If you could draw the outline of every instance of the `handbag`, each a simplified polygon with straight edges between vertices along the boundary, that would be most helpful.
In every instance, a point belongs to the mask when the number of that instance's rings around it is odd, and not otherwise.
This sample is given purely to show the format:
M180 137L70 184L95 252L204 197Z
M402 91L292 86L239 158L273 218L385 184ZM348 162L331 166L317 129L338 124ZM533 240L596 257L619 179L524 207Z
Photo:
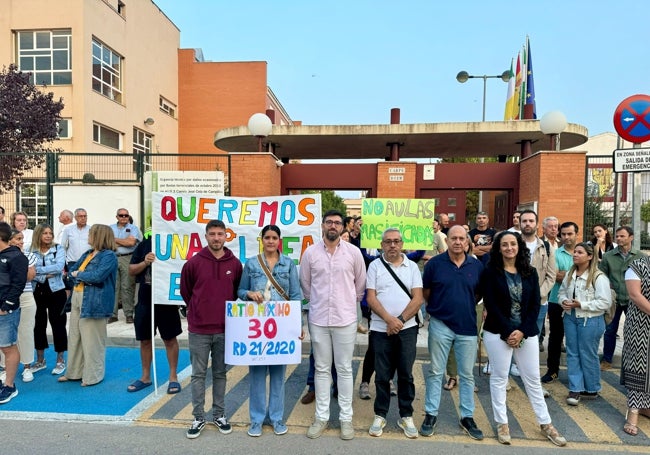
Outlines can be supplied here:
M412 294L406 286L401 280L395 273L389 265L383 258L380 254L379 259L397 283L407 295L411 300L413 299ZM419 313L419 309L415 316L417 324L420 325Z
M261 253L256 256L261 267L268 279L275 289L282 297L284 299L288 301L290 300L289 297L281 286L279 285L266 265L263 259Z

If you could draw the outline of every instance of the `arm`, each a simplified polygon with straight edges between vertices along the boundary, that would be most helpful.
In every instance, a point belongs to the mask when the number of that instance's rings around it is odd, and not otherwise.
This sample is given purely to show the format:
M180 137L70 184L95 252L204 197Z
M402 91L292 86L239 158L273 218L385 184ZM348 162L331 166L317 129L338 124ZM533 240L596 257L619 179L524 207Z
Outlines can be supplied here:
M117 256L110 250L103 250L89 262L87 269L92 264L97 266L90 270L78 271L78 270L74 272L74 277L87 284L94 285L103 284L106 279L110 276L117 267Z
M357 297L357 302L360 302L363 298L365 293L366 287L366 269L364 260L358 249L354 255L354 265L355 285Z
M643 294L641 288L641 280L635 280L627 279L625 283L628 293L631 302L632 302L642 311L650 316L650 302Z
M300 286L300 282L298 274L298 270L295 263L291 260L290 268L289 273L289 286L288 295L291 300L301 301L303 298Z
M4 289L6 289L0 300L0 314L4 314L8 311L18 310L20 303L20 297L25 287L27 277L28 265L28 260L22 253L13 258L8 262L9 280L8 286Z
M258 292L254 292L249 288L251 287L250 272L251 267L249 262L257 259L253 257L247 260L243 270L242 276L237 292L237 296L242 300L253 300L259 303L263 302L263 296L255 295Z
M375 289L368 288L367 291L366 299L371 310L387 323L387 328L386 333L389 335L395 335L401 330L404 324L396 317L389 314L384 308L377 298Z
M145 271L147 267L148 267L154 262L155 258L155 253L150 252L147 253L142 261L136 263L130 262L128 272L130 276L136 276Z
M60 245L55 245L56 251L55 263L43 266L43 261L37 261L36 266L36 270L37 274L41 275L54 276L52 275L62 274L65 266L65 252ZM46 255L46 258L50 253L49 251Z
M186 305L189 307L190 302L193 294L192 290L194 286L194 279L192 271L192 267L189 261L183 265L181 272L180 285L180 293Z
M594 312L607 311L611 305L611 290L609 280L602 272L596 279L593 284L595 292L595 295L593 300L578 302L581 309Z
M499 304L500 300L509 307L511 304L510 296L500 292L506 284L501 282L506 279L498 276L491 268L486 268L481 275L479 288L483 295L483 301L485 310L488 314L487 318L496 321L496 325L501 339L507 341L513 330L512 324L510 322L510 315L505 315L502 308Z
M309 249L307 249L303 255L300 265L299 272L299 278L302 291L305 299L308 301L310 300L311 288L311 273L310 258Z
M558 294L558 303L563 304L563 302L568 301L572 301L572 296L573 295L569 296L569 288L568 279L563 279L561 282L560 288ZM561 273L565 273L567 272L563 272Z
M527 283L523 285L528 288L528 301L524 312L522 312L522 320L519 328L525 339L537 332L537 320L539 313L541 301L541 297L540 288L538 284L539 280L536 270L533 269L533 274L527 278Z

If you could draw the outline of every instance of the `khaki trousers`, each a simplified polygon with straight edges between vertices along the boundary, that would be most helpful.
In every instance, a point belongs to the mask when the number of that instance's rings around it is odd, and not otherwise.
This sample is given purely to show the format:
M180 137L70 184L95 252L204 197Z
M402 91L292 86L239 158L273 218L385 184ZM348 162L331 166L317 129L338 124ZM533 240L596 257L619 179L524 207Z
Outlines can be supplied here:
M107 318L80 318L81 307L83 299L83 292L73 291L70 318L68 356L68 364L65 376L72 380L82 380L85 385L93 385L103 380L105 372L105 359L107 335Z

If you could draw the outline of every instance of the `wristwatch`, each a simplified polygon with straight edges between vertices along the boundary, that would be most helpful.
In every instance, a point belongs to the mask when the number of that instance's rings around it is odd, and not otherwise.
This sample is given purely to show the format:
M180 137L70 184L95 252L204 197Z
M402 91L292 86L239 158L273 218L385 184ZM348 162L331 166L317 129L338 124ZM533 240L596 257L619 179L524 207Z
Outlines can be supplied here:
M401 315L397 316L397 319L403 323L405 323L405 321L402 315L400 314Z

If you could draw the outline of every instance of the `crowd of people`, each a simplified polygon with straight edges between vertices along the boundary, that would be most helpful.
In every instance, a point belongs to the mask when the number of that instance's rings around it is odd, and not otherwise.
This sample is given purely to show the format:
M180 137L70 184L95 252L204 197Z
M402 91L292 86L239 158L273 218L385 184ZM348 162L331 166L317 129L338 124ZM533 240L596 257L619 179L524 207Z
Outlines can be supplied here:
M299 267L281 251L281 228L267 224L260 233L260 254L247 258L244 267L227 246L227 226L220 220L210 220L205 227L206 246L184 264L180 277L180 293L187 307L188 337L192 373L190 383L193 421L185 436L196 439L206 425L205 396L208 367L212 375L212 416L210 420L224 435L233 431L226 414L225 303L230 300L303 302L308 309L300 340L308 330L311 342L311 383L302 403L315 402L315 414L306 436L318 439L329 425L331 398L338 400L341 440L354 439L352 358L358 332L370 332L359 396L370 400L370 376L375 375L374 417L368 428L370 436L382 436L393 394L397 396L399 426L408 438L434 435L443 391L459 387L459 426L475 441L485 438L474 420L474 374L479 336L487 349L492 407L498 443L511 444L506 401L510 376L520 376L542 435L560 447L568 443L553 424L545 399L549 394L542 384L565 379L569 390L566 402L571 406L600 397L602 372L612 368L612 358L621 316L626 314L620 382L629 390L624 432L636 436L638 415L650 416L650 259L632 247L634 231L628 226L617 227L613 237L605 225L594 225L592 241L578 242L578 224L548 216L542 222L543 237L538 236L538 215L532 210L516 211L511 229L498 232L490 226L487 212L478 212L475 227L452 225L446 213L433 219L433 241L430 251L407 252L398 227L383 231L380 251L361 249L362 221L331 209L322 216L322 238L303 252ZM142 376L126 388L135 393L151 385L151 317L165 344L170 370L167 393L174 394L182 389L177 377L178 337L182 331L178 308L160 304L152 312L151 265L156 259L149 238L144 239L125 208L117 209L115 225L87 225L86 210L61 211L59 233L46 223L29 230L25 212L13 213L10 225L0 221L0 347L4 360L1 376L0 405L18 395L15 379L22 363L22 381L29 382L46 367L44 353L49 347L46 330L50 322L56 359L52 373L63 383L77 380L84 388L104 380L107 325L116 320L120 303L127 323L133 323L141 352ZM249 436L260 437L267 422L277 436L285 433L285 365L250 365ZM413 374L418 330L427 323L429 363L425 376L424 417L418 428L413 418L415 393ZM540 376L539 359L548 316L547 372ZM560 355L566 349L566 378L560 378ZM135 281L139 284L138 305L134 301ZM604 354L599 359L598 348L603 336Z

